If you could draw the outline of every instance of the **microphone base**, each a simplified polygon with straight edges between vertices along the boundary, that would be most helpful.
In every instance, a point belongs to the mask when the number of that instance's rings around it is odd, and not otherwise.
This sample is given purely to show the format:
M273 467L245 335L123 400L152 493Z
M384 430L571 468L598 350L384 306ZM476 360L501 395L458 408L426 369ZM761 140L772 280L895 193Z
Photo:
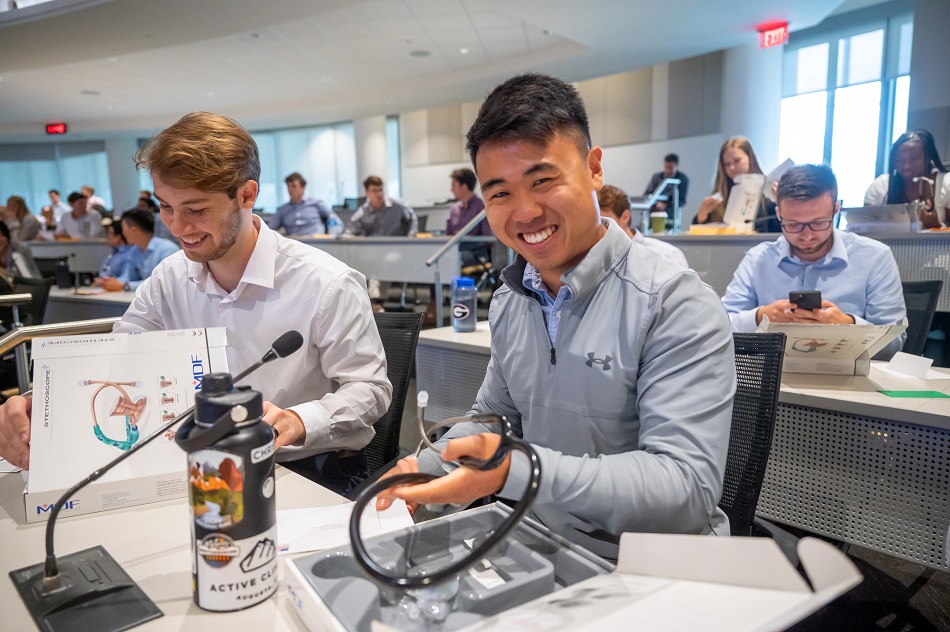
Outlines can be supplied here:
M58 558L59 580L44 581L44 563L12 571L9 574L24 604L40 630L52 632L75 632L93 630L100 632L119 632L164 615L102 546L98 546Z

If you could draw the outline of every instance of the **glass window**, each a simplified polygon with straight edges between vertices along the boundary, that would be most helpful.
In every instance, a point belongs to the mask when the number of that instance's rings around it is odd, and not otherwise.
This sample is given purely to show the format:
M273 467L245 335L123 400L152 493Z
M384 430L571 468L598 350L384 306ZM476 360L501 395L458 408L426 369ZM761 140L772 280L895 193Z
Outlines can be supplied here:
M909 74L910 70L911 54L913 35L913 22L907 22L901 26L899 39L900 41L898 55L898 65L897 72L901 75Z
M401 175L400 152L399 125L399 116L387 116L386 125L386 137L387 167L388 171L386 179L387 185L387 193L390 197L401 198L401 186L400 179Z
M779 159L790 158L797 164L809 163L814 164L822 164L826 122L827 92L823 91L783 98L781 105L781 119L779 145Z
M834 111L831 156L831 165L838 179L839 197L845 207L862 205L866 189L875 177L881 97L881 82L871 82L835 90L835 107Z
M845 38L839 40L838 51L838 63L837 86L847 86L881 79L884 43L884 29L873 31Z
M784 94L789 95L794 95L826 89L829 53L829 43L823 43L816 45L802 48L788 52L784 57L784 77L785 83Z
M908 111L910 76L904 75L895 79L895 90L893 119L891 137L891 143L897 140L897 138L907 130Z

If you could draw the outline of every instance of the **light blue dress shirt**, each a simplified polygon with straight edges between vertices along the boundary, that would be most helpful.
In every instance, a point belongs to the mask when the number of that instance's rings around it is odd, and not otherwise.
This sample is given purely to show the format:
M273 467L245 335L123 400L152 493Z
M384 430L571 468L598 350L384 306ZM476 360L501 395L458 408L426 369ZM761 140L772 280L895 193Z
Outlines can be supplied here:
M789 243L783 236L772 242L761 243L750 249L739 265L722 300L735 331L752 333L756 328L755 316L758 308L788 297L789 291L806 290L820 290L823 299L832 302L843 312L853 317L856 324L901 324L906 315L901 282L897 265L888 246L878 241L851 233L835 230L832 250L823 258L814 262L803 261L791 253ZM901 349L906 335L902 334L877 356L888 358Z
M311 198L305 198L298 204L289 202L279 207L274 216L268 223L269 229L278 230L283 227L288 235L306 235L321 234L338 235L342 233L344 228L342 220L322 201Z
M144 280L148 278L161 261L181 249L178 245L168 240L153 236L144 252L139 251L139 257L136 262L135 269L135 275L137 278L127 280L131 289L135 290Z
M540 305L545 318L546 327L552 346L554 346L561 317L563 304L572 297L570 289L566 284L561 286L556 297L552 299L549 294L540 274L530 263L526 263L522 281L523 285L526 289L540 297Z
M100 269L98 276L102 278L111 277L116 278L124 282L131 280L134 273L134 269L137 262L141 255L141 251L135 246L130 244L115 247L103 263Z

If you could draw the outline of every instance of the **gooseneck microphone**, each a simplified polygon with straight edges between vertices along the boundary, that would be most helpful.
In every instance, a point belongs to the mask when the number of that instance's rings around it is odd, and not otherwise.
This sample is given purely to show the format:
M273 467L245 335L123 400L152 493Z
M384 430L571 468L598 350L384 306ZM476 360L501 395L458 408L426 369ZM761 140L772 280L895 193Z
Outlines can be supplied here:
M56 520L63 506L81 489L100 478L116 466L174 426L194 415L193 406L179 416L163 425L116 458L97 470L65 492L52 508L45 532L46 557L42 579L36 583L37 567L30 567L9 572L23 601L41 629L80 629L59 615L67 608L80 609L88 602L101 596L129 589L140 590L101 546L71 554L61 569L54 551L54 530ZM303 345L303 338L298 331L288 331L277 339L263 358L238 375L233 382L237 382L272 360L285 357L297 351ZM104 572L91 581L88 569L79 569L81 563L90 566L93 562L99 568L113 568L115 572ZM54 626L48 617L55 612L63 625ZM143 593L139 596L147 600Z

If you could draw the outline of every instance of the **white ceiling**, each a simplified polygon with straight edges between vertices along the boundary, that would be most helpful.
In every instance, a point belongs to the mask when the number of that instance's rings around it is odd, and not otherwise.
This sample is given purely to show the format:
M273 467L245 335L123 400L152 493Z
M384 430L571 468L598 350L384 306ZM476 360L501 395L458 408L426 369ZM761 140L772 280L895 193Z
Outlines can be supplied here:
M119 132L149 134L193 110L211 110L234 117L253 130L336 121L481 99L495 84L514 74L537 69L575 81L756 42L755 25L787 19L793 31L815 25L842 4L842 0L663 0L371 0L56 0L43 6L60 10L51 17L29 21L9 19L16 13L0 14L0 41L0 137L4 142L42 140L45 122L68 122L68 139L102 138ZM428 57L412 57L412 51L428 51Z

